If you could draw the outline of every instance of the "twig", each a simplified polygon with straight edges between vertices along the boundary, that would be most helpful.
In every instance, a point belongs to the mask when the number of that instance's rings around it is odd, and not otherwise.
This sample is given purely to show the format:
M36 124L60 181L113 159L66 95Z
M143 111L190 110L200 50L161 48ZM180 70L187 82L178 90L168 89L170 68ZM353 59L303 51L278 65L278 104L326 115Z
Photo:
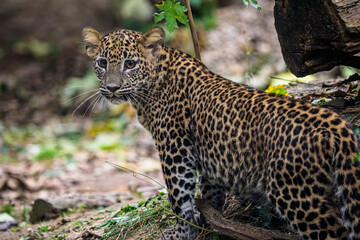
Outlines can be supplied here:
M227 215L225 218L228 219L233 218L242 214L245 212L247 212L251 207L252 209L252 203L254 202L250 202L246 207L246 208L240 211L236 212L232 214Z
M189 0L185 0L185 5L188 10L187 13L191 33L194 46L195 54L197 59L201 61L200 50L199 43L197 35L193 18L190 4Z
M320 86L320 84L316 84L303 82L297 79L291 80L293 79L286 79L273 76L269 77L272 79L285 81L298 83L301 84L312 86Z
M343 111L343 113L355 113L360 112L360 107L356 107L358 108L348 108Z
M214 231L201 227L186 220L182 218L181 217L170 210L166 208L159 205L159 207L171 214L180 220L188 224L193 227L197 228L203 231L210 232L214 232Z

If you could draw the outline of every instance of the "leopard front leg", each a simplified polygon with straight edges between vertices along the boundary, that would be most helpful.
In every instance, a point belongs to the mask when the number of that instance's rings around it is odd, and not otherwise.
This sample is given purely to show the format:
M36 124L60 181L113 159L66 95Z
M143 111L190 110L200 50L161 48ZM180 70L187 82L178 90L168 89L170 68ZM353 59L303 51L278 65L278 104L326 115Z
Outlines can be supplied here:
M195 158L187 148L173 149L168 152L162 154L160 150L160 156L162 164L162 168L166 184L170 202L173 212L182 218L197 225L199 221L198 217L195 213L194 204L195 206L194 196L196 181L196 175ZM193 227L181 220L177 220L175 227L171 227L165 230L163 234L163 239L180 240L193 240L199 233L197 228Z

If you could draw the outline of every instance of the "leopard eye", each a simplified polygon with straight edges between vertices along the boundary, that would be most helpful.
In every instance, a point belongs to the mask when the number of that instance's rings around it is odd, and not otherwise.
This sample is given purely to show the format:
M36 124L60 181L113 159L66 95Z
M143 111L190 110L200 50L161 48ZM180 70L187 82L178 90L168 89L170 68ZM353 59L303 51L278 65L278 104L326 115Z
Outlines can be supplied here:
M102 68L106 68L107 66L107 60L105 59L102 59L98 60L98 65Z
M134 60L126 60L124 64L124 65L126 69L131 69L135 67L136 63Z

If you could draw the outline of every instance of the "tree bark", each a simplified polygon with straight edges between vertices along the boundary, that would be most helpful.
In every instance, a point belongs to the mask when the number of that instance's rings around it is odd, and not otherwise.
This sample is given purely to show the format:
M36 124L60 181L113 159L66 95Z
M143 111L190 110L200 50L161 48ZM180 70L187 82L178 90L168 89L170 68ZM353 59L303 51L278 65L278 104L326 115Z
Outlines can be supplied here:
M325 70L329 70L338 65L343 65L360 68L360 57L355 55L360 52L360 0L275 0L274 14L275 20L275 24L284 59L290 71L299 77Z

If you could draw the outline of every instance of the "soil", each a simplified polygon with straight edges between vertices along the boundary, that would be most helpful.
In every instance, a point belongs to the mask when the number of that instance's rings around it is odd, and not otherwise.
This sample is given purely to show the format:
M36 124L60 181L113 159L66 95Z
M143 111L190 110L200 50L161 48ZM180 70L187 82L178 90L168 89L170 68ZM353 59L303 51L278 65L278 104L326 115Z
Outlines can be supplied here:
M10 231L0 232L0 239L18 239L23 236L27 239L47 239L58 234L73 236L67 239L78 239L76 234L80 234L88 227L106 221L108 217L112 215L112 211L105 211L101 208L107 207L114 210L118 209L122 206L155 196L163 188L138 174L128 173L115 168L104 161L118 164L118 155L108 151L91 151L83 150L76 153L74 157L75 167L67 166L65 161L37 162L25 160L15 164L0 164L0 205L12 204L19 219L23 218L19 215L27 207L31 209L30 217L34 211L42 216L47 214L48 210L44 208L35 207L34 203L35 199L43 199L52 204L59 211L53 217L59 216L54 220L46 220ZM134 123L132 127L144 132L139 134L141 138L134 138L134 144L123 149L123 155L121 165L146 175L164 185L157 153L151 137L144 129L139 128L138 123ZM62 218L60 212L71 209L77 210L75 214L68 214ZM49 225L51 229L43 233L39 233L38 228L45 225ZM84 223L73 230L74 221ZM42 219L36 218L37 222Z

